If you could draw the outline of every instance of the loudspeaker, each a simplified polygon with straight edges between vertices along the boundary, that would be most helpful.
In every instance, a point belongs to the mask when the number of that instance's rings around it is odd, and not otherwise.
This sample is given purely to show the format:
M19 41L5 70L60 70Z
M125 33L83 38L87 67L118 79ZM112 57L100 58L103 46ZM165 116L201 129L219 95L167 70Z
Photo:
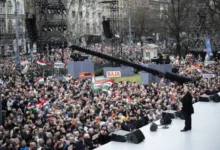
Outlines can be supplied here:
M112 132L111 139L112 141L121 142L126 142L127 141L126 137L130 132L122 130L119 130L117 131L113 133Z
M209 98L210 97L200 96L199 99L200 102L209 102L210 101Z
M172 121L170 117L166 115L160 120L160 124L163 125L168 125L172 123Z
M220 102L220 98L218 94L214 94L216 95L210 96L211 101L212 99L213 101L214 102Z
M150 127L150 131L154 132L157 131L158 125L154 123L152 123Z
M172 119L176 118L175 117L175 114L168 111L167 112L163 112L162 114L162 118L166 116L167 116Z
M113 38L113 34L110 26L110 21L108 20L106 20L102 22L103 28L104 33L106 38L111 39L109 38Z
M138 129L133 132L128 134L127 135L127 141L131 143L138 144L144 140L145 138L145 137L142 132Z

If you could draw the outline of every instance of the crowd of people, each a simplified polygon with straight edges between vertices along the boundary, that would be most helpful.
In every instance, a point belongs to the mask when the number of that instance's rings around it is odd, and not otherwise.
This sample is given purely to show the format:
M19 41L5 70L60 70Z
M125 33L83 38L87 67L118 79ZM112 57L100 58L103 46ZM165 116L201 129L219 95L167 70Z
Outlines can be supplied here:
M218 78L220 71L220 63L219 62L206 66L201 67L200 69L208 70L216 76L210 79L202 78L202 73L189 71L184 72L185 75L191 77L198 77L197 81L191 83L181 84L170 82L165 82L161 85L154 82L150 85L140 84L134 82L123 82L113 83L108 91L93 91L90 79L70 79L65 83L54 78L46 79L43 85L34 85L35 77L28 74L22 74L12 69L15 65L7 59L1 59L0 63L4 68L8 68L1 76L2 83L1 90L3 117L2 126L0 126L0 150L56 150L91 150L109 142L110 142L112 133L119 130L133 131L161 118L163 111L171 109L177 111L181 110L181 103L178 101L184 96L183 91L184 87L188 87L192 94L194 102L199 101L199 96L205 94L212 95L220 91L220 78ZM189 67L188 61L183 60L182 62L175 65L181 64L179 72ZM32 67L37 67L33 63Z

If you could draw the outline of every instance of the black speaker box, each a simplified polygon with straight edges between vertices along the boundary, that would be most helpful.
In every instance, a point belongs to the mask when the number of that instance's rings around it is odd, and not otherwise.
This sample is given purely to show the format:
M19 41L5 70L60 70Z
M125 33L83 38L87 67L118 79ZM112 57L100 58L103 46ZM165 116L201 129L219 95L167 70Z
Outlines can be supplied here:
M213 101L214 102L220 102L220 98L218 94L214 94L216 95L210 96L211 101L212 99Z
M131 133L123 130L119 130L117 131L113 133L112 132L111 139L112 141L121 142L126 142L127 141L126 136Z
M200 102L209 102L209 100L210 102L209 97L206 97L200 96L199 99Z
M163 112L162 115L162 117L168 116L169 118L174 119L175 118L175 114L166 112Z
M154 132L157 131L158 125L154 123L153 122L150 126L150 131Z
M134 131L133 132L128 134L127 137L127 141L131 143L138 144L142 142L145 138L145 137L142 132L143 131L141 131L138 129Z
M166 115L160 120L160 124L163 125L168 125L172 123L172 122L171 118L167 115Z

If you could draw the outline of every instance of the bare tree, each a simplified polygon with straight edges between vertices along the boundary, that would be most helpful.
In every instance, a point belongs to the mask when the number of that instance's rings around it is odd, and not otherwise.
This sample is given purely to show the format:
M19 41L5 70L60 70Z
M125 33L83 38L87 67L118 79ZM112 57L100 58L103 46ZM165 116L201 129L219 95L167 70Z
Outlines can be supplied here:
M71 43L87 33L83 29L83 23L88 19L86 15L81 14L81 17L79 17L79 14L82 13L87 13L90 7L93 7L91 2L89 3L88 3L81 1L81 2L74 0L72 0L68 3L70 4L66 6L67 10L67 14L69 15L72 13L69 11L73 10L71 8L75 5L77 4L78 6L76 10L75 11L75 18L69 17L67 21L68 26L68 30L65 32L65 36L68 37L70 43L73 44ZM82 11L81 9L83 5L86 5L86 10ZM73 28L77 28L76 30Z
M203 0L205 1L207 5L210 9L211 10L216 13L220 15L220 0Z
M176 55L182 56L181 55L181 33L185 31L187 28L187 24L190 11L190 0L170 0L170 2L168 5L167 9L164 10L163 14L163 18L164 24L169 30L171 37L175 38L176 42Z
M132 22L133 32L136 40L141 41L142 41L141 38L142 36L146 36L150 33L152 32L156 25L157 24L154 24L153 20L150 19L149 10L149 9L145 7L141 7L137 9L132 15Z

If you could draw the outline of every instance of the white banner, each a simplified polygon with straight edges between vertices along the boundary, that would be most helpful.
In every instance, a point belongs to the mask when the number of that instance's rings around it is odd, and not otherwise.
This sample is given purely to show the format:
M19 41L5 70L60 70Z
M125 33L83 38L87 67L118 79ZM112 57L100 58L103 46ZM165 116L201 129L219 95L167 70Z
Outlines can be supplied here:
M214 78L216 76L213 74L203 74L203 78Z
M65 64L61 62L55 62L54 64L54 68L64 68L65 66Z

